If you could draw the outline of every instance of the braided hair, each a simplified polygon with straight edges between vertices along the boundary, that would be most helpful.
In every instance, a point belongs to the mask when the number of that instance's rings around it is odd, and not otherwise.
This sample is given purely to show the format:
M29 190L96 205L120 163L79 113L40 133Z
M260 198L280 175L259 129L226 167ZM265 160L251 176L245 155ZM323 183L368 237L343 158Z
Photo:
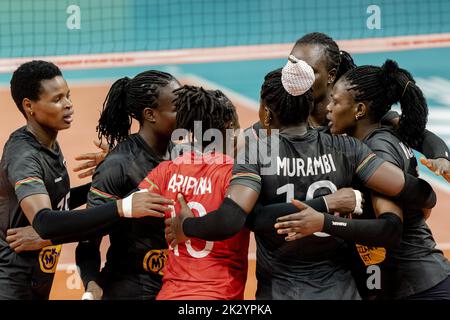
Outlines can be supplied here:
M281 124L285 126L294 125L301 123L306 122L314 105L313 100L312 89L310 89L303 94L302 95L294 96L288 93L283 86L281 79L282 73L282 68L273 71L267 74L264 79L264 82L261 89L261 99L266 106L273 112L275 113Z
M198 141L202 141L203 133L209 129L217 129L223 131L227 129L227 125L230 121L235 122L237 118L236 109L229 99L219 90L206 90L202 87L186 85L174 91L176 96L175 101L175 105L177 113L176 118L176 128L182 128L202 136L194 136ZM202 131L194 130L194 121L202 121Z
M132 122L132 118L136 119L142 126L143 122L143 117L142 113L145 108L158 108L157 101L161 89L173 81L177 81L172 75L164 72L154 70L150 70L141 73L132 78L125 77L118 80L112 85L103 104L103 109L101 113L97 129L99 139L106 138L111 149L118 143L124 140L129 134Z
M296 41L295 46L302 45L320 45L325 49L325 53L327 58L327 67L328 71L334 68L337 70L335 79L334 83L344 74L348 71L356 67L352 57L348 52L340 50L336 42L332 38L327 35L323 33L317 32L313 32L305 35L301 38Z
M384 115L390 110L392 105L399 102L402 112L400 119L399 126L397 131L401 139L408 143L412 148L419 144L427 123L428 107L424 96L421 90L416 84L412 76L407 70L399 68L398 64L395 61L387 60L381 67L371 66L361 66L347 72L342 78L350 83L350 90L354 91L354 98L356 102L366 102L369 109L369 116L375 121L379 122Z

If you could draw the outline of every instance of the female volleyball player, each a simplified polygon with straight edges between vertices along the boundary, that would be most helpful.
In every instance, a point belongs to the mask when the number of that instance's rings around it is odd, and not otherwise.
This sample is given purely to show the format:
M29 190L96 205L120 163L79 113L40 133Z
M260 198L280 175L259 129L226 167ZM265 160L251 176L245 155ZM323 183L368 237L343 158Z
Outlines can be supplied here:
M111 149L114 148L96 169L88 197L88 207L95 207L124 197L135 189L145 176L164 159L169 159L172 144L170 140L175 124L176 111L173 102L175 96L173 91L180 87L178 80L168 73L152 70L140 73L131 79L126 77L118 80L111 87L105 101L98 128L99 138L107 140ZM100 271L101 260L99 248L102 238L102 234L98 238L79 243L76 252L77 264L87 291L93 293L95 299L130 299L145 300L154 299L161 286L162 272L167 256L167 247L163 232L164 222L156 217L115 222L104 233L109 233L110 241L105 267ZM141 124L137 133L129 135L132 117Z
M416 146L425 127L428 108L422 93L409 72L398 67L397 63L388 59L382 67L366 66L357 67L344 75L334 86L328 107L331 132L335 134L345 133L355 137L367 144L377 155L412 175L418 175L416 158L409 146ZM370 239L373 228L377 228L372 223L372 230L360 233L367 240L372 240L372 245L376 245L382 238L390 238L393 231L400 235L397 246L387 249L386 258L368 263L371 264L379 263L382 269L382 289L378 294L378 298L413 299L450 299L450 264L441 251L437 249L430 229L426 224L421 210L408 209L405 204L401 204L402 210L395 210L397 215L403 219L403 228L399 227L392 230L386 229L375 236L379 238ZM346 239L351 238L356 241L355 234L351 229L356 227L353 222L325 215L324 228L317 228ZM369 201L365 207L363 217L385 219L380 213L380 206L397 206L393 203L389 204L386 199L382 199L377 195L370 197L370 192L366 191L366 197ZM397 132L381 125L380 120L389 110L394 103L400 103L402 115ZM294 224L289 223L293 217L282 217L277 227L282 228L282 233L299 231L305 235L305 230L290 227L297 225L301 221L297 219ZM349 224L346 228L332 228L333 221ZM369 253L359 250L366 263ZM380 220L379 226L386 222Z
M82 210L69 210L86 202L87 186L71 189L64 159L57 140L58 131L70 128L74 112L69 89L59 69L54 64L43 61L31 61L20 66L13 74L11 81L11 94L19 110L27 120L27 125L13 132L5 145L1 161L0 180L0 299L47 299L49 294L61 246L46 247L39 251L15 253L6 241L7 229L26 226L32 224L42 239L51 239L46 244L61 243L69 238L95 229L110 221L120 220L120 216L131 217L154 216L159 218L166 208L158 204L171 203L161 197L146 193L132 194L124 200L117 200L98 208Z

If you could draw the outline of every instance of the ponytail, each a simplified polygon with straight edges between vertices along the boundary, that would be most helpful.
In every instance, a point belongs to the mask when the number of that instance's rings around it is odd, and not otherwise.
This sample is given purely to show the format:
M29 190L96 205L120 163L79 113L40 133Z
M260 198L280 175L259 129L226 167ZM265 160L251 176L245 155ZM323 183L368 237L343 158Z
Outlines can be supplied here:
M158 108L157 100L161 89L173 81L178 82L171 74L160 71L150 70L141 73L130 79L126 77L119 79L112 85L104 102L102 111L97 128L98 135L99 139L106 138L109 145L110 149L128 137L132 122L132 118L136 119L142 125L144 120L142 117L142 113L145 108Z
M368 66L362 66L352 69L343 76L350 84L350 89L355 92L355 102L361 101L366 102L369 108L369 115L376 121L380 121L383 116L390 110L392 105L399 102L402 112L399 127L397 132L402 140L412 147L416 147L421 141L427 120L428 110L427 104L422 92L408 71L400 68L396 62L391 60L386 60L382 67Z
M129 134L132 121L127 105L127 90L130 80L127 76L116 81L111 87L103 104L103 107L98 124L97 129L99 139L106 138L110 148L111 149L118 143L125 139Z
M395 61L387 60L381 68L381 78L386 90L386 98L389 105L399 102L402 111L400 119L399 126L397 130L400 137L411 146L414 147L420 143L427 122L428 108L425 98L421 90L416 84L412 76L407 70L401 69Z

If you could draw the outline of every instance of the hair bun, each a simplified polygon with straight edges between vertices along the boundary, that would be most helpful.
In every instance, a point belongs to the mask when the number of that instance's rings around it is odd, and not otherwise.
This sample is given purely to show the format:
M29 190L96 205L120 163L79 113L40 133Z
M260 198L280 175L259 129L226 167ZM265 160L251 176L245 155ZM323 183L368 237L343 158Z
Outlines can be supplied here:
M297 59L294 55L290 55L286 64L283 68L281 78L282 84L285 90L290 94L294 96L298 96L303 94L311 88L315 80L314 72L312 69L305 61Z

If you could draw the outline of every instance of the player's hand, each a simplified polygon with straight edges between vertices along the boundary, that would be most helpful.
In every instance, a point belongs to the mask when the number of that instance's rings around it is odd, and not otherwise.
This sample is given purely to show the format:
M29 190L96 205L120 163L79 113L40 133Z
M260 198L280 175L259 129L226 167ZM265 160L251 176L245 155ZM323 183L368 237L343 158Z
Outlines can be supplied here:
M364 202L364 198L361 192L358 191L351 188L342 188L331 194L324 196L330 213L338 212L342 214L346 214L350 213L361 214Z
M436 175L440 175L444 177L447 181L448 182L450 182L450 161L444 158L433 159L421 158L420 161L422 164L426 166L429 170L433 171Z
M90 160L83 163L74 168L73 171L76 172L87 169L87 170L77 175L79 178L83 178L94 175L95 170L96 166L105 158L109 151L108 145L105 143L101 143L98 141L94 141L94 143L97 147L101 149L101 151L94 153L88 153L79 155L74 158L78 161L86 160Z
M118 212L121 217L129 218L154 217L160 218L164 218L165 212L170 211L169 205L173 205L175 201L165 198L158 194L150 192L146 189L144 189L135 192L123 199L117 201Z
M51 241L41 239L35 230L30 226L25 227L17 228L7 230L7 235L6 240L11 248L17 253L28 251L32 251L39 250L47 246L52 245Z
M82 300L101 300L103 295L103 291L101 287L94 281L89 281L85 292L82 297Z
M318 232L322 231L324 223L324 214L319 212L299 201L292 198L292 203L301 211L293 214L292 214L277 218L277 222L275 225L278 234L288 234L285 238L286 241L293 241L312 234Z
M190 217L194 217L194 214L186 203L184 198L182 194L178 194L177 198L180 204L180 212L176 217L167 219L165 221L166 226L165 231L166 240L170 245L171 248L175 247L179 243L184 242L189 239L184 233L183 228L183 223L185 219Z

